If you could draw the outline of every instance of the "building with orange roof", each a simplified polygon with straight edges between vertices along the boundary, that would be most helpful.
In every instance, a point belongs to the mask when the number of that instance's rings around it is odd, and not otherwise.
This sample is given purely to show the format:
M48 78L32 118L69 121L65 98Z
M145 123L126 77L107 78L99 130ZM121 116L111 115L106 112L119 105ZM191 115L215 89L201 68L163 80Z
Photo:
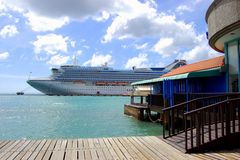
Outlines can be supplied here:
M223 67L224 65L224 56L219 56L221 57L218 57L202 61L187 65L185 65L169 72L161 76L162 77L167 77L181 74L195 72L203 70L211 69L219 67Z
M163 138L174 146L181 146L178 144L183 144L182 148L188 153L193 152L203 152L222 147L233 148L240 146L240 129L239 125L240 115L240 40L240 0L214 0L208 9L206 15L206 19L208 26L208 40L211 47L217 51L224 53L223 56L216 57L211 59L205 60L180 67L165 74L158 78L133 83L132 86L145 85L150 85L152 89L152 93L147 96L147 108L146 110L149 120L153 121L150 115L152 111L157 112L159 120L163 125ZM140 114L144 113L137 110Z
M180 99L175 97L182 95L186 95L208 93L221 93L226 92L226 71L225 73L226 67L224 61L224 56L220 56L215 58L214 58L182 66L165 74L158 78L147 80L136 82L132 84L133 86L146 85L151 85L152 90L152 94L162 94L168 106L171 106L180 102L173 99ZM193 98L186 96L181 102L189 100Z
M152 94L162 94L164 99L167 101L168 106L171 106L177 103L179 103L174 100L177 94L185 94L186 98L181 101L187 101L191 99L188 95L207 93L240 92L240 23L240 12L236 8L240 7L240 0L214 0L208 9L207 13L205 18L208 25L208 40L211 47L217 51L224 53L224 55L222 56L206 60L190 64L180 67L165 74L158 78L137 82L133 83L132 86L145 85L151 85L152 90Z

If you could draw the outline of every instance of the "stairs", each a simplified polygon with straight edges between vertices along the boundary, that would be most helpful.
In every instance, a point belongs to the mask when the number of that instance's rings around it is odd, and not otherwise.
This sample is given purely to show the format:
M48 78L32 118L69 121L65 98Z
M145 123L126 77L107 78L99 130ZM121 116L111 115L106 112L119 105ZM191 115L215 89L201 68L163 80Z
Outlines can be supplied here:
M233 98L225 96L215 96L211 97L208 97L196 99L171 107L163 109L164 122L163 137L166 142L185 152L189 153L196 152L203 152L209 150L217 149L221 147L233 147L240 146L240 98Z

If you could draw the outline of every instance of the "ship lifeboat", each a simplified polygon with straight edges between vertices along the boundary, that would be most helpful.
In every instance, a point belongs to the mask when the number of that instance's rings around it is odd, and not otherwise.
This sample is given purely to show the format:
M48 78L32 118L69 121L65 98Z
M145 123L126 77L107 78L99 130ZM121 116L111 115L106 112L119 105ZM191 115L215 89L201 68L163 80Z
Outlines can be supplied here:
M96 82L95 84L99 86L103 86L106 85L106 82Z
M80 80L77 80L72 82L75 84L85 84L85 82Z
M123 86L128 85L128 82L118 82L118 85L122 85Z
M117 83L115 82L109 82L108 85L113 86L117 85Z

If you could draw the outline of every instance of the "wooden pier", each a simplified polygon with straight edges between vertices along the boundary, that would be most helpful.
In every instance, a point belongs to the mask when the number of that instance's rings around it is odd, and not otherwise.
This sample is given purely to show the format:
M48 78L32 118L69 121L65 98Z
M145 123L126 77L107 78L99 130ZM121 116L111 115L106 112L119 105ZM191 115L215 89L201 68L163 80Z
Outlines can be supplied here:
M140 120L144 120L144 113L148 108L148 106L146 102L146 98L144 103L144 97L148 96L146 95L131 95L131 99L130 104L125 104L124 107L124 114L131 116L132 116L137 119ZM139 98L138 102L136 102L136 98Z
M186 154L170 145L164 141L162 137L150 136L141 136L137 137L128 137L106 138L80 139L47 140L28 140L4 141L0 141L0 160L21 160L19 159L27 160L25 159L32 160L93 160L98 159L102 160L121 159L133 159L146 160L150 159L154 160L167 159L176 159L180 160L191 159L240 159L240 149L231 150L227 151L222 151L202 153L196 154Z
M145 118L146 116L148 120L150 119L149 116L151 115L151 111L155 112L155 113L159 114L159 116L156 116L160 118L160 114L164 113L162 111L163 107L164 109L163 99L162 95L132 95L131 98L131 103L129 104L125 104L124 107L124 114L132 116L138 119L139 120L143 120L147 119ZM138 102L136 102L136 98L139 98ZM149 101L150 103L146 102Z
M124 107L124 114L131 116L132 116L137 119L140 120L144 120L144 112L148 109L147 105L139 104L125 104Z

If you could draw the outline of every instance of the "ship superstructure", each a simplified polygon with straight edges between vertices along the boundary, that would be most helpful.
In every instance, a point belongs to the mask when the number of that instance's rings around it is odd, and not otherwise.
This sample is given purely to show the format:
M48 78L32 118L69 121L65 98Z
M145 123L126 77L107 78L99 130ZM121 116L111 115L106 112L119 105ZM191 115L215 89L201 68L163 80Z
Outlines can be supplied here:
M164 68L133 68L133 70L115 70L105 65L100 67L87 67L75 65L64 65L59 68L52 68L52 75L47 78L29 79L27 82L33 87L43 93L49 95L126 95L132 92L132 88L131 83L141 80L156 78L163 74L164 74L173 69L186 64L185 60L176 60L171 64Z

